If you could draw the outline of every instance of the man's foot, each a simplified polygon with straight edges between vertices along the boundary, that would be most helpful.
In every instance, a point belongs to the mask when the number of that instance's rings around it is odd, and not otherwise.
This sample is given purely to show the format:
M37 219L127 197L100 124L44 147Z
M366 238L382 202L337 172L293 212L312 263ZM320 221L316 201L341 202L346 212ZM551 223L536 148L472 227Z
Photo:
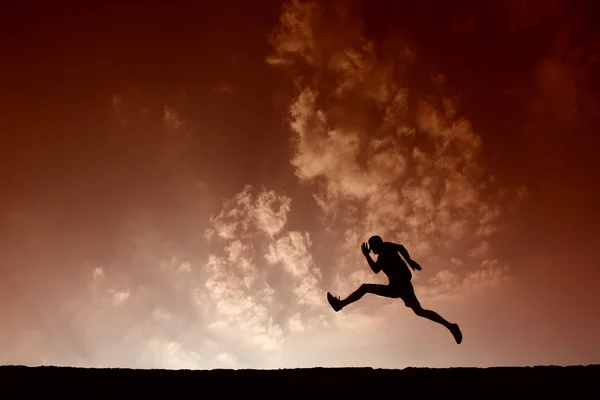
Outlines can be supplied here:
M341 302L339 298L335 297L328 292L327 295L327 299L332 308L337 312L342 309L342 307Z
M462 332L461 332L459 327L458 324L454 323L455 324L451 324L450 330L456 341L458 345L459 344L462 342Z

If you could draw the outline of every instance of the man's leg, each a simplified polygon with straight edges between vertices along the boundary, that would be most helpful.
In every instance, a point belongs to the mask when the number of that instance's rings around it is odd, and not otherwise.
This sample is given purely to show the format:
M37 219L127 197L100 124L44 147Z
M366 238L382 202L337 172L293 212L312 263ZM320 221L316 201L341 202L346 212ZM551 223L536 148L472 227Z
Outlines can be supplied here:
M448 329L451 329L452 324L446 320L441 316L437 313L431 310L423 309L421 305L415 305L411 307L416 315L430 320L438 323L444 326Z
M410 282L407 286L402 285L402 297L406 305L411 308L416 315L427 319L442 325L450 331L459 345L462 340L462 334L457 324L449 322L437 313L435 311L423 309L414 292L414 288Z
M345 299L341 300L335 298L328 293L328 299L335 311L339 311L344 307L348 305L361 299L365 294L369 293L384 297L398 297L398 293L395 292L391 287L387 285L377 284L363 284L347 297Z
M419 303L414 304L410 307L416 315L438 323L444 326L451 332L455 339L458 345L462 340L462 334L457 324L455 323L450 323L437 313L435 311L423 309Z

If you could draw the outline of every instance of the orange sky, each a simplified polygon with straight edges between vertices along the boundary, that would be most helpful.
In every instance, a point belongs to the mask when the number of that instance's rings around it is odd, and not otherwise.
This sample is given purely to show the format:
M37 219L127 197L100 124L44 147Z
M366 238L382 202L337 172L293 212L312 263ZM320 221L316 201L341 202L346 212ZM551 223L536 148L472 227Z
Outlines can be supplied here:
M594 22L600 10L595 1L490 1L474 7L460 1L443 6L434 1L389 3L357 0L338 3L223 1L211 6L158 1L152 5L9 2L0 16L0 133L0 236L0 364L152 368L289 368L315 366L430 367L600 363L599 270L594 251L600 241L597 182L600 102L600 30ZM460 324L465 338L459 347L443 327L415 316L401 301L367 296L337 314L326 303L325 292L345 296L362 282L386 283L385 277L372 274L359 249L372 233L403 244L424 269L412 278L421 304Z

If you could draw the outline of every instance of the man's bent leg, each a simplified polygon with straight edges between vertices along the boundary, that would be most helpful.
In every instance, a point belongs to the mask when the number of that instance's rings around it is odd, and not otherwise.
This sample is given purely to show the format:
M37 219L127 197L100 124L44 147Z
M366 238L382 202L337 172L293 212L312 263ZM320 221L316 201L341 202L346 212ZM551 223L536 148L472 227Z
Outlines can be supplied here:
M437 313L431 310L426 310L419 305L411 307L416 315L430 320L438 323L444 326L449 329L452 324L446 320Z
M340 301L341 308L346 306L361 299L365 294L369 293L384 297L397 297L397 293L388 285L374 284L362 284L359 288L352 293L345 299Z
M455 323L450 323L437 313L431 310L427 310L422 308L420 304L416 304L411 307L416 315L430 320L438 323L444 326L451 332L455 339L458 344L460 344L462 340L462 334L457 324Z

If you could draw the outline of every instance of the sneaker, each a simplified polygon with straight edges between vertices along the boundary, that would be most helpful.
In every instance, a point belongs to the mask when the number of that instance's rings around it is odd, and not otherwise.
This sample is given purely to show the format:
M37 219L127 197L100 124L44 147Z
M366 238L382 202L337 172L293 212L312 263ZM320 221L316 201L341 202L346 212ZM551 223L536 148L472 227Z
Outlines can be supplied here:
M337 312L342 309L341 300L340 301L339 297L335 297L328 292L327 295L327 299L332 308Z
M461 332L459 327L458 324L454 323L451 328L451 332L454 337L457 344L460 344L462 341L462 332Z

